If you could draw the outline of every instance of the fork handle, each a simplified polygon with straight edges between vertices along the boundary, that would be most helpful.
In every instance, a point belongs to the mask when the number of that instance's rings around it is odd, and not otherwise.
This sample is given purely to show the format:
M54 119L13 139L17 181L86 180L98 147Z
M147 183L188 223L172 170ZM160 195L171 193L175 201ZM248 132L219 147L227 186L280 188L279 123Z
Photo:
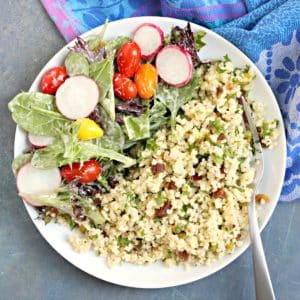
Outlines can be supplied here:
M262 242L260 232L256 215L255 203L255 199L252 199L248 206L249 226L250 236L252 244L252 251L254 272L255 278L256 300L276 300L275 296L267 265Z

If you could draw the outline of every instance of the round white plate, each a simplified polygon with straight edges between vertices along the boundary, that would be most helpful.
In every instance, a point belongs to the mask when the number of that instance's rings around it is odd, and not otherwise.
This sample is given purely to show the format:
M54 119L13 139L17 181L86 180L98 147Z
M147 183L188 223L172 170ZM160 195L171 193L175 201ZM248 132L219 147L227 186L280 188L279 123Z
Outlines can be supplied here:
M170 268L165 267L162 263L141 266L130 264L124 264L111 269L107 267L104 259L97 256L92 251L82 254L74 252L67 241L70 231L67 227L52 223L45 226L43 221L36 219L37 213L31 206L24 204L30 217L37 228L50 245L67 260L78 268L100 279L117 284L131 287L146 288L158 288L174 286L188 283L205 277L216 272L230 263L243 253L249 245L248 240L231 255L226 256L208 266L191 267L188 271L181 266ZM204 39L206 46L201 49L200 56L202 60L220 59L227 53L237 67L248 64L256 71L257 76L254 82L254 90L251 96L266 105L266 117L279 119L281 122L280 135L277 146L264 152L265 170L263 180L260 186L260 192L269 196L271 201L265 205L260 212L260 220L261 228L264 228L271 216L278 200L283 182L285 169L286 146L282 118L275 98L269 86L253 63L238 49L230 43L215 33L196 24L192 24L192 31L202 30L207 33ZM130 36L139 25L145 22L152 22L161 27L168 34L173 25L185 26L187 21L161 17L137 17L109 23L105 36L107 40L119 35L126 35ZM29 91L37 91L43 73L51 67L63 64L68 48L73 45L73 41L60 50L45 66L36 78ZM27 146L26 134L17 127L15 138L15 145L14 152L15 156L21 153ZM83 35L83 37L100 32L101 26Z

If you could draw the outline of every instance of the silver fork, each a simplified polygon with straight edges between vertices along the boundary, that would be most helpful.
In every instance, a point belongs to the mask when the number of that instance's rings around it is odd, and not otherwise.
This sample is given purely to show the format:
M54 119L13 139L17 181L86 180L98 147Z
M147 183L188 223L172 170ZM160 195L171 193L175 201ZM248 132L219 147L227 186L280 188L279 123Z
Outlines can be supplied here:
M275 296L265 256L259 228L256 213L255 204L256 202L255 197L258 185L261 181L264 169L264 165L262 147L260 143L259 137L252 115L249 105L245 99L241 97L243 108L245 113L249 128L252 134L254 151L254 159L255 177L253 183L253 191L250 203L249 202L248 209L249 229L252 246L252 252L255 281L256 297L257 300L271 300L276 299Z

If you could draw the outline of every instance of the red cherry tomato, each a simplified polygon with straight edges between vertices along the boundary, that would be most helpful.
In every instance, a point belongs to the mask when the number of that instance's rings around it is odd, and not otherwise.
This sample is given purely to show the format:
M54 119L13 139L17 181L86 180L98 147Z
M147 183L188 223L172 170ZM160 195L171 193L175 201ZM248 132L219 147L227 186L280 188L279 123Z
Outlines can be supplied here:
M91 182L96 180L100 174L101 174L102 170L100 163L94 160L88 160L90 161L86 161L82 164L78 163L74 163L70 166L71 165L66 165L62 167L60 171L63 178L68 181L71 181L78 178L80 183L86 183Z
M141 50L137 43L133 41L128 41L121 46L118 52L117 59L117 63L119 72L127 77L131 77L134 75L138 68L140 63L141 57Z
M115 95L122 99L124 101L129 101L136 97L137 93L137 88L135 83L130 79L123 75L119 73L114 73L113 83Z
M46 72L42 78L40 85L40 88L43 93L50 94L54 95L59 87L66 79L68 77L66 69L64 66L60 66L52 68Z

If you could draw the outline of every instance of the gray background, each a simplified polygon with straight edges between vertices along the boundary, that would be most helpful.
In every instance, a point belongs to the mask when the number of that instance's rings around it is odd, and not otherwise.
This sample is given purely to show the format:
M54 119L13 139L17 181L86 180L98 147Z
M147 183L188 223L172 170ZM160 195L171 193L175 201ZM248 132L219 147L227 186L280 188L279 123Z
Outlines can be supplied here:
M151 299L178 299L182 300L193 299L254 299L254 289L252 277L251 254L249 250L233 263L217 273L203 280L179 287L157 290L147 290L126 288L110 284L92 277L77 269L62 258L46 243L37 231L27 214L21 200L17 197L14 178L11 169L10 164L13 157L13 145L15 126L7 110L7 102L22 89L27 90L37 74L43 66L65 43L63 39L44 11L39 1L35 0L23 0L19 1L1 1L0 14L0 64L1 76L0 85L1 99L0 120L1 148L0 165L1 174L0 187L0 299L86 299ZM278 299L300 299L300 202L288 204L279 204L270 222L262 234L267 258L274 286Z

